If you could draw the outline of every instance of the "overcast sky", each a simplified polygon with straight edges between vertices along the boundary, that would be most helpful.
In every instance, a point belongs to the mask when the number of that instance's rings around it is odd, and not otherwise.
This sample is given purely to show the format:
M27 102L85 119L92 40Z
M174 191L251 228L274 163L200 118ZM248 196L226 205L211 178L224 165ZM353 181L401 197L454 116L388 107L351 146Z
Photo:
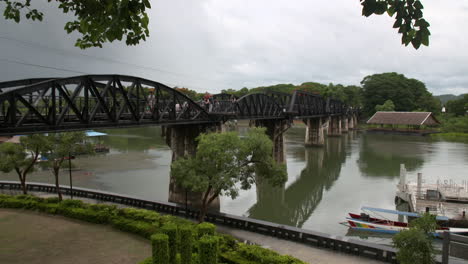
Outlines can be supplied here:
M424 0L424 15L431 24L431 45L418 50L400 45L400 35L392 28L393 19L386 16L362 17L359 0L335 0L331 1L303 0L290 1L282 0L169 0L151 1L150 20L150 39L137 46L128 47L121 43L106 44L102 49L94 48L83 51L73 46L77 35L67 35L63 27L68 18L44 0L33 0L45 14L44 22L28 22L24 20L20 24L0 19L0 81L37 77L75 76L85 73L94 74L125 74L143 77L172 86L184 86L201 92L208 91L213 93L228 88L236 89L281 83L299 84L303 82L340 83L346 85L358 85L365 76L376 73L397 72L424 82L429 90L436 95L448 93L459 94L468 92L468 0ZM0 12L3 13L4 4L0 4ZM51 67L46 68L32 65Z

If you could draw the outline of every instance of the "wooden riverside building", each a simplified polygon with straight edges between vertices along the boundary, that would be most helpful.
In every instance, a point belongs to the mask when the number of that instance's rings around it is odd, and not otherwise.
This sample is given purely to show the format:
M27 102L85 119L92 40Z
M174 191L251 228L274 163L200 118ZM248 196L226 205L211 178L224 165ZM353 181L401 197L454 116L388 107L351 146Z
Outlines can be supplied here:
M438 126L440 123L435 117L432 112L387 112L379 111L374 114L367 122L369 126L369 131L382 132L388 132L408 134L419 134L424 135L434 133L433 127Z

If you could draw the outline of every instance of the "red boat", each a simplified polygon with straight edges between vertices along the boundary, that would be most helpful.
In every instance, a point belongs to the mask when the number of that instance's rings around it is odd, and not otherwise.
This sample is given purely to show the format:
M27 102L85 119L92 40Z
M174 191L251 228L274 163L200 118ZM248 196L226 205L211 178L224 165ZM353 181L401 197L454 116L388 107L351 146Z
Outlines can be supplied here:
M377 224L388 225L402 227L408 227L408 223L395 221L388 220L370 217L369 216L368 214L357 214L349 213L350 217L353 219L360 220Z

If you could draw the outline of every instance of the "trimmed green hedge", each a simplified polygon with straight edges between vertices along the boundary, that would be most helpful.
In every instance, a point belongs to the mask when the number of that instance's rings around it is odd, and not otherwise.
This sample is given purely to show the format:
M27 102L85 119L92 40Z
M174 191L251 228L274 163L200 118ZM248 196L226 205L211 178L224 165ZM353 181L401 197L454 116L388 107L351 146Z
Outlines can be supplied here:
M155 264L165 264L169 263L170 255L169 244L170 246L170 239L168 235L164 234L156 234L151 236L152 248L152 255L153 259L152 263Z
M199 251L198 255L199 259L199 264L217 264L218 262L218 250L219 252L218 243L218 238L214 236L206 235L204 235L199 241Z
M206 222L202 222L204 223L200 223L197 227L197 235L199 239L205 235L211 235L211 236L215 235L215 230L216 226L213 224Z
M180 244L180 254L181 264L191 264L192 262L193 241L193 235L192 228L189 226L182 226L179 228Z
M169 250L171 260L163 263L190 264L216 263L214 262L199 262L200 258L213 259L213 256L217 255L216 261L231 264L303 264L305 263L292 257L280 255L273 251L256 246L252 246L239 243L231 236L218 234L215 231L215 225L208 223L196 224L185 219L169 215L161 215L156 212L143 209L128 208L118 209L115 205L97 204L87 204L79 200L64 200L60 203L57 198L42 198L30 195L23 195L13 196L0 194L0 208L9 208L35 210L46 213L60 215L93 223L102 224L109 224L118 229L151 239L154 234L163 233L169 234L168 247L172 247L177 250ZM147 258L141 264L153 264L153 258Z
M167 235L167 236L169 240L169 263L172 264L177 264L176 261L178 251L178 247L179 241L178 234L177 225L173 223L166 223L161 229L162 233Z
M287 255L281 255L273 251L254 245L249 245L238 243L236 249L231 251L221 253L221 259L227 263L234 264L301 264L305 262L303 262L297 259Z

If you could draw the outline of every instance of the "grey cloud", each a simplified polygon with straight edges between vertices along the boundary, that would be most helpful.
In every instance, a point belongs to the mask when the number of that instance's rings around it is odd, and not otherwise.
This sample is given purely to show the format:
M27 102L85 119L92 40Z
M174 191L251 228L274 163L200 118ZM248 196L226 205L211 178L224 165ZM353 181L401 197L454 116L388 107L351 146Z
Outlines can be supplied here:
M102 49L79 50L73 47L75 36L67 35L62 29L67 17L44 3L40 4L46 11L47 21L40 23L23 22L19 25L0 20L0 58L10 59L88 73L116 73L137 75L171 85L185 86L200 91L218 92L222 89L249 87L279 83L292 83L297 84L308 81L328 83L357 84L368 74L395 71L423 81L434 94L468 92L467 64L468 54L466 49L468 41L462 32L468 25L466 15L467 1L461 1L448 3L438 0L424 0L426 17L431 23L432 35L430 48L424 47L417 51L400 45L400 37L392 26L393 20L385 16L365 18L361 16L359 1L337 0L330 2L301 0L293 2L282 0L233 1L213 0L191 1L173 0L169 1L152 1L153 7L150 13L150 38L139 46L128 47L121 43L108 44ZM0 80L48 76L67 76L73 73L21 65L0 61ZM2 36L39 43L52 49L24 45L1 38ZM125 64L90 57L102 57L125 62ZM151 68L134 67L128 64L135 64ZM61 53L55 49L66 50Z

